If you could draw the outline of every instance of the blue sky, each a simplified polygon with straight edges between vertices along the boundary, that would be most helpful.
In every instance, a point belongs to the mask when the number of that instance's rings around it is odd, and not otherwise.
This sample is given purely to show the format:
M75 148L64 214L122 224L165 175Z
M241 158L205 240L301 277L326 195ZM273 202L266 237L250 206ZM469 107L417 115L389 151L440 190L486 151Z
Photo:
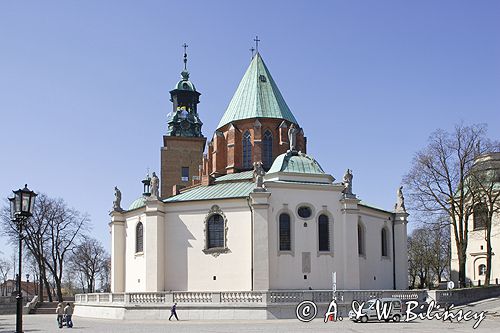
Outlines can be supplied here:
M250 49L255 34L261 38L260 51L286 101L308 137L308 152L318 160L325 170L340 180L346 168L354 169L353 191L364 201L389 209L393 207L397 189L416 151L424 146L430 133L439 127L450 131L457 122L489 124L489 136L498 140L500 130L500 1L174 1L0 1L0 190L4 198L24 184L55 197L62 197L73 207L91 215L94 235L109 249L108 213L112 205L114 185L123 191L123 206L128 206L142 191L141 180L148 168L158 172L162 136L166 130L166 115L170 111L169 92L177 81L182 67L182 43L189 44L189 68L192 80L202 94L199 112L204 124L203 133L210 138L250 60ZM0 248L6 255L11 251L4 242Z

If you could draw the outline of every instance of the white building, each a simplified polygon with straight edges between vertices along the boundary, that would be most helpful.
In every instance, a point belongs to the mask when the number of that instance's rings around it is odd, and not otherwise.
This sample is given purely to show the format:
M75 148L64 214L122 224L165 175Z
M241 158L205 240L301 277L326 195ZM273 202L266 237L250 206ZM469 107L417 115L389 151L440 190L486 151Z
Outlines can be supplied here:
M111 214L112 252L112 292L211 291L261 291L291 289L314 290L332 288L332 272L336 272L338 289L407 289L407 215L403 204L396 212L373 207L361 201L352 191L352 174L346 173L343 182L336 182L334 177L323 170L318 162L306 153L306 140L303 132L284 100L261 57L258 53L253 59L215 133L204 158L205 140L201 133L201 123L197 109L199 94L189 79L189 73L184 70L180 81L171 92L174 108L168 119L169 126L162 150L161 195L150 194L148 188L151 179L146 179L146 192L125 211L117 207ZM253 168L255 162L261 162L266 171L262 187L255 178Z
M474 285L484 285L486 275L487 255L486 230L488 215L488 208L484 207L484 203L479 203L474 207L472 215L469 219L468 224L468 239L466 263L466 277L469 282ZM498 198L495 205L491 227L491 237L492 257L491 274L490 283L497 284L500 282L500 258L497 254L500 250L500 198ZM489 180L493 181L491 190L492 195L497 195L500 188L500 151L479 156L475 161L474 168L479 168L487 174ZM458 287L458 277L459 265L456 244L452 227L451 232L451 267L452 279Z

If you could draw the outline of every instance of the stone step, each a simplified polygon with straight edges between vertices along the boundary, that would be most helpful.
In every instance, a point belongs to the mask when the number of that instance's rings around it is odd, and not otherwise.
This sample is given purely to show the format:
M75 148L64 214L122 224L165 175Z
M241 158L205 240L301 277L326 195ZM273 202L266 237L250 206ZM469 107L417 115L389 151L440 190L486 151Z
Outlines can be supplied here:
M59 302L38 302L36 306L30 313L35 314L55 314ZM71 301L69 302L65 302L62 304L70 303L74 303Z
M52 309L53 308L39 308L37 309L33 309L35 310L31 313L34 314L51 314L55 315L56 313L56 308Z

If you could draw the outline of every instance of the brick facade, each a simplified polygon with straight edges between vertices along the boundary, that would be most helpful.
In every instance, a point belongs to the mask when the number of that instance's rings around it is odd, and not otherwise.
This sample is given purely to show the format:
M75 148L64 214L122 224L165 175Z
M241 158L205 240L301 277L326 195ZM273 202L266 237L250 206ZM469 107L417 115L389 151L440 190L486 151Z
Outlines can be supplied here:
M219 128L215 133L211 141L208 145L208 151L203 164L203 174L216 176L238 172L246 170L243 166L243 147L242 143L243 135L247 130L251 136L252 154L252 162L262 162L263 158L263 141L264 134L268 129L272 135L272 157L273 161L278 155L285 153L289 149L288 134L288 129L291 123L283 119L269 118L253 118L249 119L239 120ZM297 138L298 149L306 154L306 139L301 131Z
M191 137L169 136L163 136L164 145L161 149L161 197L165 198L173 195L173 186L177 184L177 188L181 188L181 186L189 186L196 182L199 177L199 170L203 163L203 154L206 141L206 137ZM189 178L186 182L181 179L181 173L182 167L189 167Z

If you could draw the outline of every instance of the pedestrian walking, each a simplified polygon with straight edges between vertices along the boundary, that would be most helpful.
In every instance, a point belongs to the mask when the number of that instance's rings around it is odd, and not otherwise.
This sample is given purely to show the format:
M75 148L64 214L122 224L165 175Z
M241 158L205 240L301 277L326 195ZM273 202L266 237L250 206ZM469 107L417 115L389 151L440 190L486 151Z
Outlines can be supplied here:
M69 303L67 303L65 308L64 309L64 314L66 321L66 325L68 328L72 328L73 327L72 316L73 312L73 308L71 304Z
M63 327L63 320L64 312L63 305L62 303L58 303L58 305L55 312L56 312L57 316L58 327L61 328Z
M178 321L179 319L176 312L177 303L174 303L174 304L171 309L171 314L169 318L169 322L171 320L172 316L176 316L175 317Z
M446 303L445 306L445 311L443 312L447 313L451 313L451 311L452 305L450 303ZM452 320L452 316L448 316L448 318L446 320L450 320L448 321L453 322ZM443 321L445 320L443 317Z

